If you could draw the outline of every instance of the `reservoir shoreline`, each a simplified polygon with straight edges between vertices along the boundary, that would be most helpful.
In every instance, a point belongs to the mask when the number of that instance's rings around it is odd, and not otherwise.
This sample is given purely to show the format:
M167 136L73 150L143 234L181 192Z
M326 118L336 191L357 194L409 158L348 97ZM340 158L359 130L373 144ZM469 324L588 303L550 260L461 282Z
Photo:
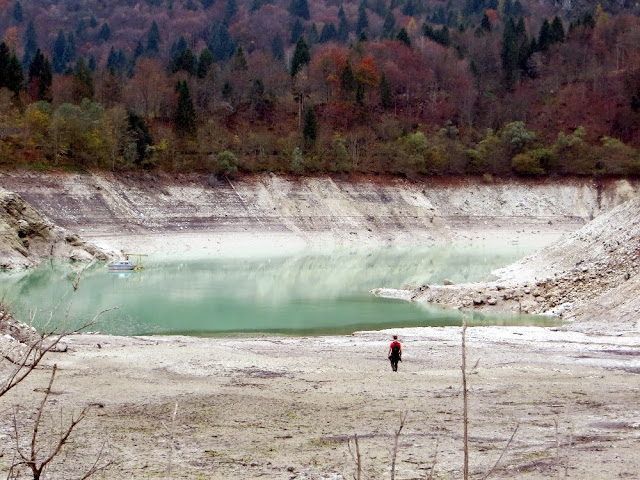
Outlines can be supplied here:
M463 466L462 327L433 327L360 332L350 335L303 337L264 335L241 338L203 338L176 336L128 337L82 334L65 339L63 351L51 353L25 383L0 399L0 471L7 472L13 458L13 405L31 413L40 400L54 363L58 368L51 410L66 417L92 404L91 412L74 433L64 465L53 465L58 478L81 474L101 455L114 464L92 478L113 480L163 478L338 480L356 473L347 442L357 434L366 475L380 480L390 476L389 449L403 413L408 417L399 439L396 478L461 478ZM634 187L620 183L600 196L584 182L560 193L556 185L531 198L526 195L540 186L507 187L501 196L477 183L452 192L443 187L437 194L450 200L435 207L424 184L395 190L400 203L373 201L362 192L378 192L376 199L389 198L389 186L360 190L328 180L299 182L295 189L268 175L256 184L234 182L235 192L226 187L214 188L184 177L165 184L154 178L139 181L66 175L43 183L36 173L33 177L4 176L2 186L19 193L53 220L119 255L121 249L146 248L157 253L248 250L271 243L275 249L306 247L314 242L344 245L370 243L488 241L504 233L523 243L542 233L556 234L574 230L635 192ZM640 470L638 388L640 336L600 324L596 330L582 332L558 327L474 327L466 330L471 475L479 479L498 463L491 478L530 480L568 476L587 479L636 478ZM393 374L385 355L392 334L398 334L406 350L398 372ZM285 193L315 192L312 198L341 199L335 204L290 201ZM0 344L4 355L23 347L16 340L3 335ZM19 419L18 429L26 439L31 419L28 413ZM277 222L256 214L276 208ZM235 220L224 224L219 203ZM377 210L383 213L376 222L366 217ZM213 228L200 231L194 218ZM329 220L322 210L342 212ZM356 195L366 208L356 202L340 202ZM438 212L430 212L425 197Z

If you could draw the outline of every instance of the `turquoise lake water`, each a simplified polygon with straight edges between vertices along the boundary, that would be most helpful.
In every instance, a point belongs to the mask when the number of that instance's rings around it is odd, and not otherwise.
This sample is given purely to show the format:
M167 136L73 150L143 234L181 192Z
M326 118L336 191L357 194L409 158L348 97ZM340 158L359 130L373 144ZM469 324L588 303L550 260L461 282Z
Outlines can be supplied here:
M145 259L145 270L132 272L109 272L105 264L94 264L82 272L77 292L71 287L82 265L48 262L29 272L0 274L0 294L16 317L40 327L66 324L67 329L77 327L104 310L113 309L101 315L91 331L123 335L180 334L204 336L238 334L278 333L298 335L344 334L356 331L397 327L459 325L462 313L431 306L373 297L368 290L378 287L400 288L404 285L415 287L428 283L442 283L445 278L457 282L490 280L492 270L523 257L533 249L515 245L506 245L498 247L459 247L447 246L410 248L343 249L239 258L204 258L197 260L155 260L151 257ZM544 317L520 316L483 317L476 314L467 318L473 324L547 324L553 320Z

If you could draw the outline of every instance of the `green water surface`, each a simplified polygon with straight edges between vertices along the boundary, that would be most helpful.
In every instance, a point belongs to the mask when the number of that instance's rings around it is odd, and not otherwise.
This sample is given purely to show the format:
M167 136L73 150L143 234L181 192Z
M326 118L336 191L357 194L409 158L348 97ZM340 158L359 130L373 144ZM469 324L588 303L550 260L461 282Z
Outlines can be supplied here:
M206 336L214 335L270 332L302 335L348 333L355 331L398 327L460 325L461 313L432 306L375 297L368 290L378 287L400 288L406 285L415 287L428 283L442 283L446 277L454 282L490 280L492 270L522 257L533 249L516 245L504 245L499 247L429 247L361 249L337 249L290 254L283 253L245 258L207 258L179 261L148 258L143 271L129 272L109 272L105 264L94 264L82 272L77 292L71 287L83 265L48 262L29 272L0 274L0 294L16 316L26 322L30 317L36 326L65 324L65 328L75 328L105 310L91 331L122 335L179 334ZM473 315L471 324L544 324L553 321L545 317L517 316L489 317Z

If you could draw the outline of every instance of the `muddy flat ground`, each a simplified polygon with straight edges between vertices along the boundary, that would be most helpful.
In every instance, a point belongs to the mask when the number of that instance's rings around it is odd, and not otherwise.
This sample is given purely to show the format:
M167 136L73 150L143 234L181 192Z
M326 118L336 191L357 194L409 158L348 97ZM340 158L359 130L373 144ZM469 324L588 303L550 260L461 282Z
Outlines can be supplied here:
M67 352L49 354L47 365L58 364L59 371L47 409L47 422L63 423L87 405L93 405L89 416L76 428L66 449L65 465L53 465L55 472L50 478L79 478L71 475L86 470L98 458L113 465L91 478L118 479L178 478L191 479L352 479L357 467L349 453L348 439L358 435L363 478L390 479L394 434L404 413L407 419L398 439L396 479L463 478L462 328L448 327L358 333L340 337L282 337L230 338L73 336L67 340ZM603 479L640 478L640 340L632 336L597 336L539 327L469 327L466 334L469 401L469 445L471 478L516 478L523 479L560 478ZM0 465L4 473L13 458L12 405L20 405L20 431L25 435L51 370L43 368L1 400ZM391 333L398 333L404 345L404 356L398 372L393 374L385 356Z

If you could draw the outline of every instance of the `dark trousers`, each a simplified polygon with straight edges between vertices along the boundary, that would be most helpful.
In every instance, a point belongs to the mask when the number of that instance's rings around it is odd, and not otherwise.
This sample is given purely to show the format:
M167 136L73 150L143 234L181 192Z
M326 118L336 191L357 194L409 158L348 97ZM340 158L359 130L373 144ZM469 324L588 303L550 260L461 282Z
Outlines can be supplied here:
M396 372L398 368L398 362L400 361L400 357L399 356L391 355L390 357L389 355L390 364L391 362L392 371Z

